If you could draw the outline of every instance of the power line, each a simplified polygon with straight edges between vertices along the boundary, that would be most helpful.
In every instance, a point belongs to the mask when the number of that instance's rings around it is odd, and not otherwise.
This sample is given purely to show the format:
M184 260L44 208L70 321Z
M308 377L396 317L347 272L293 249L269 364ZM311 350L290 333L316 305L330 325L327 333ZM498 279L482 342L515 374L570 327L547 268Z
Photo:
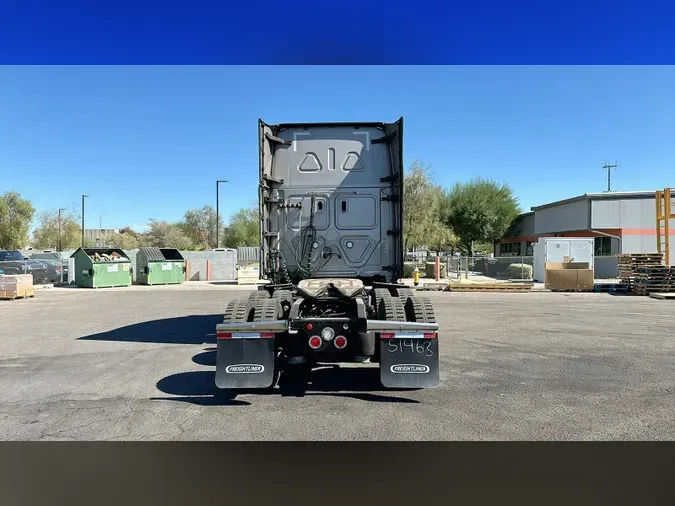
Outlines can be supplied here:
M615 162L614 164L608 164L604 162L603 163L602 168L607 170L607 192L611 192L611 173L612 169L616 169L620 166Z

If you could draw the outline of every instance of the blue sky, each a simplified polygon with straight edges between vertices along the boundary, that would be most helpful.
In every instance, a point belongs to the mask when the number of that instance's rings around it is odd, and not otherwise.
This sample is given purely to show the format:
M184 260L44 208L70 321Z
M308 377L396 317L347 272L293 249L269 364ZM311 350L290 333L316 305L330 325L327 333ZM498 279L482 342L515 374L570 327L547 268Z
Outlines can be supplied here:
M114 66L46 67L0 67L0 191L15 190L31 200L38 211L79 206L80 194L87 193L87 227L97 227L101 216L103 227L143 226L150 217L177 221L187 209L215 203L215 179L230 179L230 184L221 186L221 209L224 217L255 202L257 179L257 117L269 122L314 121L392 121L405 116L405 165L418 158L433 167L437 181L446 186L478 176L510 183L524 208L606 188L606 175L600 163L617 161L622 166L614 172L612 190L650 190L675 185L675 67L526 67L504 66L480 67L208 67Z

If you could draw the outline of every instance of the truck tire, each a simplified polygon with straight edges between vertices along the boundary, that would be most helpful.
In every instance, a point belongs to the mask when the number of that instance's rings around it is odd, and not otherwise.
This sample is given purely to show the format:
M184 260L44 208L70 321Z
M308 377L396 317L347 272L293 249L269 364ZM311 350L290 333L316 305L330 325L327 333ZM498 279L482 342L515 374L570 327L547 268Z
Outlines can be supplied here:
M408 297L412 297L415 295L415 291L411 288L405 288L401 287L403 288L396 288L397 295L398 297L403 299L404 303Z
M249 301L253 301L261 299L266 299L270 297L269 293L265 290L259 290L252 292L249 296Z
M378 317L380 320L393 321L406 321L406 313L403 301L399 298L395 298L388 295L381 298L378 304Z
M372 293L373 295L372 302L372 306L374 307L376 315L379 315L379 309L380 301L383 297L390 298L392 297L388 289L384 288L375 288Z
M272 298L276 299L280 301L283 306L286 302L289 306L293 303L292 293L290 290L283 289L279 290L275 290L272 296Z
M255 305L253 307L253 322L259 322L277 320L281 318L283 313L281 303L278 299L271 298L267 299L259 299L255 301Z
M226 308L224 316L223 323L236 323L247 322L252 305L250 303L249 299L239 298L241 299L235 299L229 302Z
M405 303L405 311L408 321L424 323L436 323L435 313L431 302L428 297L418 297L414 296L412 297L408 297Z

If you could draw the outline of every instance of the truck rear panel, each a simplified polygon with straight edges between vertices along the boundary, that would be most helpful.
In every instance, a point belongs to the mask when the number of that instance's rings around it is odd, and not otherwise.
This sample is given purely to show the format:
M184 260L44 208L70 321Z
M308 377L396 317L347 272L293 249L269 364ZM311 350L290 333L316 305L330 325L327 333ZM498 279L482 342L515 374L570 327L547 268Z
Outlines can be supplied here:
M310 123L269 125L259 120L260 165L261 277L279 282L315 277L346 277L395 283L402 275L403 253L401 230L402 226L402 209L401 200L403 179L402 148L403 118L394 123Z

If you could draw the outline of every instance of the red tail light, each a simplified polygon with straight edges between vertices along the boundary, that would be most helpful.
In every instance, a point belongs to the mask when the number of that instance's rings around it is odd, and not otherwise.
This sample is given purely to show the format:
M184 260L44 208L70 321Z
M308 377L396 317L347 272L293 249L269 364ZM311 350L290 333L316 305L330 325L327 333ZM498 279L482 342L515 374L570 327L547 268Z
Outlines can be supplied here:
M338 349L342 349L346 347L347 343L347 339L343 336L337 336L334 341L335 345Z
M309 346L313 349L317 350L316 349L320 348L322 344L322 339L318 336L312 336L309 340Z

